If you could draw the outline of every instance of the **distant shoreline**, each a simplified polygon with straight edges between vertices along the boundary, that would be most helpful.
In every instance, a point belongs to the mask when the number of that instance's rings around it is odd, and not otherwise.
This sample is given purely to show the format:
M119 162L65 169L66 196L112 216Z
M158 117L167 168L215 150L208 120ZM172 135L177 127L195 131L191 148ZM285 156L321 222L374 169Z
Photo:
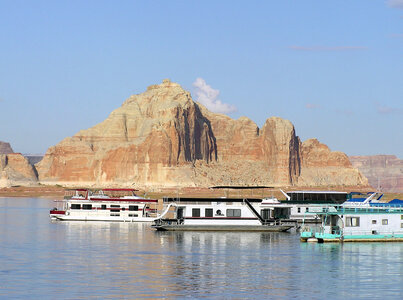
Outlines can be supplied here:
M232 190L212 190L208 188L186 187L188 188L162 188L157 190L150 188L150 190L141 190L136 193L152 198L161 199L165 196L170 197L223 197L224 196L238 198L246 197L251 198L275 197L279 199L284 199L284 197L279 190L281 188L267 189L259 189L254 191ZM24 186L20 186L5 188L0 188L0 198L8 197L12 198L23 197L51 197L55 199L63 199L66 188L58 185L54 186L36 186L30 187ZM283 187L283 191L298 190L333 190L350 192L353 191L359 191L363 192L374 191L374 189L367 187L368 188L340 187L324 188L300 187ZM395 199L403 199L403 193L389 193L385 192L383 199L385 201L389 201Z

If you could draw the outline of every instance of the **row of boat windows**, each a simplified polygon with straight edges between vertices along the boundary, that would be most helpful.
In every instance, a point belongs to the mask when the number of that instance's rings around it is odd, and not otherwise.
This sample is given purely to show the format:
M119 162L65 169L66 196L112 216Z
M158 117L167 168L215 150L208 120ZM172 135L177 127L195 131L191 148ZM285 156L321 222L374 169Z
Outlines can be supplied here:
M226 209L226 216L229 217L241 217L241 209ZM199 208L193 208L192 211L192 217L200 217L201 215L201 209ZM214 212L212 208L206 208L204 214L205 217L213 217L213 212ZM215 216L225 216L219 208L218 210L216 210Z
M81 210L79 209L86 210L91 210L93 209L93 205L91 204L71 204L70 208L76 210ZM121 210L123 211L127 209L124 207L120 207L120 205L110 205L110 207L109 207L111 211L115 211L119 212ZM129 211L138 211L138 206L136 205L129 205L128 208ZM102 210L106 210L108 209L107 205L101 205L100 207L98 206L94 207Z
M346 227L359 227L360 225L360 217L346 217ZM382 225L388 225L388 219L382 219L381 222ZM372 224L377 224L377 220L372 220ZM402 229L403 227L403 222L401 225ZM403 221L403 216L401 218Z
M120 217L120 214L118 213L111 213L110 216L119 217ZM136 214L128 214L128 217L138 217L138 215Z

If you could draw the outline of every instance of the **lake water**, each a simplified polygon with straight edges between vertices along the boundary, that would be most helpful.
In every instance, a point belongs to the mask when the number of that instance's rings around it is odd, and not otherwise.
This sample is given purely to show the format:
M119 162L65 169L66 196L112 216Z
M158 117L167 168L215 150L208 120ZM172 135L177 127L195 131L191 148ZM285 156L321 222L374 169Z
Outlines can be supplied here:
M157 232L145 224L125 223L51 222L48 215L49 211L54 205L53 200L32 198L0 198L0 298L63 299L79 299L96 298L100 299L169 298L226 298L305 299L403 299L403 243L315 244L300 243L298 233L249 233Z

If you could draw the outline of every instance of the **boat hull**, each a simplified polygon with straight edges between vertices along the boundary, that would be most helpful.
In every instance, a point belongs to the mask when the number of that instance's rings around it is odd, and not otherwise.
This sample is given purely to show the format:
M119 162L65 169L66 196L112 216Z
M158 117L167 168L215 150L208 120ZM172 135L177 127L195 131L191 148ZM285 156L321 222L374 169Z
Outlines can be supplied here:
M109 217L111 218L103 217L98 217L94 216L84 217L61 215L53 215L52 214L51 219L59 221L90 221L111 222L152 222L156 219L154 218L147 217L127 218L123 218Z
M403 242L403 234L389 234L367 235L348 235L340 236L342 235L320 234L315 234L314 236L319 243L324 243L351 242ZM301 236L301 242L307 242L309 238Z
M288 225L272 225L268 226L262 225L250 225L246 226L238 225L189 225L167 224L165 225L153 225L152 227L160 231L241 231L246 232L244 231L251 232L284 232L292 228L294 226Z

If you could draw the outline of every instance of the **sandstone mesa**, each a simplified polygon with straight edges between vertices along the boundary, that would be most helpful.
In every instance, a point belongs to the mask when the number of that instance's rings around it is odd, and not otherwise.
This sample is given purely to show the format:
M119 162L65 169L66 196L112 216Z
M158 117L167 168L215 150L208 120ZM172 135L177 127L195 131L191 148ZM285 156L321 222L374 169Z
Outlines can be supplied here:
M378 186L384 192L403 193L403 160L399 159L394 155L375 155L371 156L350 156L349 158L353 166L360 170L368 179L371 186L378 188Z
M111 113L107 119L91 128L83 130L48 149L42 161L35 165L37 170L39 181L44 184L51 184L92 186L171 187L229 185L309 186L314 187L345 186L368 186L367 179L356 169L352 166L347 156L340 152L333 152L325 145L314 139L301 142L291 122L277 117L270 117L261 129L251 120L245 117L235 120L225 115L211 112L200 104L193 101L189 92L185 91L179 84L164 79L163 84L151 86L143 93L129 97L122 105Z

